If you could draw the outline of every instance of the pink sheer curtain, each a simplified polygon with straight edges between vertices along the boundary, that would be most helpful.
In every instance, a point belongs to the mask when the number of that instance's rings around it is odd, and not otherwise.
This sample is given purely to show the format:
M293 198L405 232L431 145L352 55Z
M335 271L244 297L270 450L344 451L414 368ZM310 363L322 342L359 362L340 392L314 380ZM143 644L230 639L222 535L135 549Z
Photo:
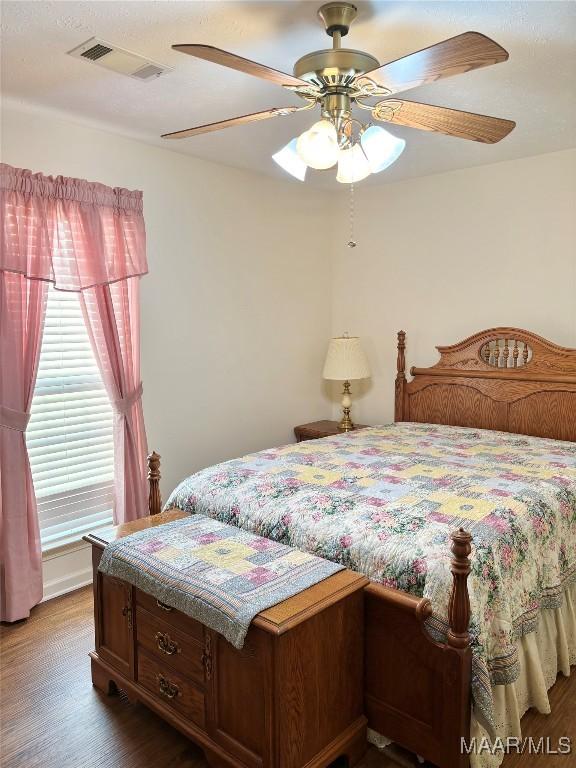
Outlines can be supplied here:
M0 620L14 621L28 616L30 608L41 600L43 592L42 579L42 562L36 500L32 482L25 439L25 434L37 371L46 305L47 283L39 281L30 281L18 274L0 271L0 527Z
M42 598L41 553L36 504L24 434L29 418L41 344L48 280L58 289L81 291L83 309L93 346L115 413L115 519L118 523L147 515L145 465L147 448L142 409L139 350L139 276L148 272L141 193L63 177L47 177L0 163L0 231L3 245L0 254L0 557L0 620L12 621L27 617L32 606Z
M84 316L107 391L115 410L115 459L116 495L115 522L127 522L147 514L146 460L146 440L141 397L142 389L140 374L139 338L140 334L139 307L139 283L137 278L130 278L113 284L96 286L82 291L81 298Z

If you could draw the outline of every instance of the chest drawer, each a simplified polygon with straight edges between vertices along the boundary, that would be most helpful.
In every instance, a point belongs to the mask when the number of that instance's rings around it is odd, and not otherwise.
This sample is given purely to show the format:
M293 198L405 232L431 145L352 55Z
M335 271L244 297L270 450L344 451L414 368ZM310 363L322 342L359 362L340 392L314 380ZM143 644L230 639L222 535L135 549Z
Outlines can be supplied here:
M172 626L196 639L203 644L204 632L203 625L175 609L162 603L152 596L145 593L138 589L136 591L136 603L158 619L166 621Z
M169 665L173 669L203 685L204 680L203 653L203 646L199 641L175 628L169 623L161 620L149 613L141 607L137 607L136 622L137 641L140 648L144 648L150 655L156 658L160 663Z
M140 649L138 656L138 680L141 685L153 694L160 701L168 705L201 728L205 730L205 706L204 695L201 689L190 680L166 665L160 663Z

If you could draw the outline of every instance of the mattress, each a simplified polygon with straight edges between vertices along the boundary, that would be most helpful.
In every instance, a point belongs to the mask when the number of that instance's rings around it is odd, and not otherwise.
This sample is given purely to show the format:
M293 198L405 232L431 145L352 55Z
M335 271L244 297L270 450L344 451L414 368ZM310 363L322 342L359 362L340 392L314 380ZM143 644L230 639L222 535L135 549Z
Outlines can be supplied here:
M413 423L397 423L267 450L207 468L183 481L169 498L166 506L206 515L347 566L380 583L431 599L433 612L427 628L437 640L445 639L451 582L449 537L454 528L463 527L474 535L469 586L472 613L470 627L473 662L472 694L479 721L491 728L494 724L493 686L511 684L519 677L518 639L536 630L540 610L561 607L565 589L576 579L576 444L486 430Z

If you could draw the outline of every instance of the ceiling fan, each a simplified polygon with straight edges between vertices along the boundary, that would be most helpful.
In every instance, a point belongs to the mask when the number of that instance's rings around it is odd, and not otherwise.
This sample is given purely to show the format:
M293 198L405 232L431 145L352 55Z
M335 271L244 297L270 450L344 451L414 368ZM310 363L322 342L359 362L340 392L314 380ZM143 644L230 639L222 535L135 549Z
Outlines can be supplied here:
M162 138L181 139L238 125L291 114L319 106L322 119L275 154L272 158L287 171L303 182L308 167L322 170L338 164L337 181L353 183L387 167L399 157L405 146L404 141L372 123L364 124L352 116L352 106L369 111L374 121L427 130L485 143L497 143L516 127L513 121L396 98L396 94L437 80L506 61L509 53L491 39L477 32L467 32L383 65L369 53L341 47L341 43L357 13L356 6L347 2L329 2L319 9L318 14L334 47L307 54L295 63L293 76L212 46L196 44L172 45L173 49L277 84L301 97L305 105L278 107L166 134Z

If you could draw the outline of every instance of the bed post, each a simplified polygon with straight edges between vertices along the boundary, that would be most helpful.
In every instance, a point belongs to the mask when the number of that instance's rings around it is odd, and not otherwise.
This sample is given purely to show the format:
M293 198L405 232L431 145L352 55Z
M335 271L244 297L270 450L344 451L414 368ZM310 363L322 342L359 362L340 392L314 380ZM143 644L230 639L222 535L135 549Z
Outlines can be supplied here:
M404 399L406 379L405 372L405 332L401 329L397 335L397 373L395 383L395 412L394 417L396 422L404 420Z
M154 451L147 457L148 471L149 495L149 515L155 515L161 513L162 500L159 485L159 481L161 476L160 471L160 455Z
M449 605L449 631L447 637L448 645L456 649L465 649L469 646L470 640L469 634L470 604L467 581L471 568L470 559L472 535L461 528L451 534L452 544L451 549L453 556L451 563L451 570L453 577L453 585Z
M472 537L470 533L461 528L451 534L452 544L451 549L452 553L451 568L453 583L448 610L449 629L445 648L447 653L444 675L442 712L444 760L439 764L448 768L470 768L470 756L463 747L470 742L471 680L472 656L469 631L470 607L467 579L471 569L470 558Z

